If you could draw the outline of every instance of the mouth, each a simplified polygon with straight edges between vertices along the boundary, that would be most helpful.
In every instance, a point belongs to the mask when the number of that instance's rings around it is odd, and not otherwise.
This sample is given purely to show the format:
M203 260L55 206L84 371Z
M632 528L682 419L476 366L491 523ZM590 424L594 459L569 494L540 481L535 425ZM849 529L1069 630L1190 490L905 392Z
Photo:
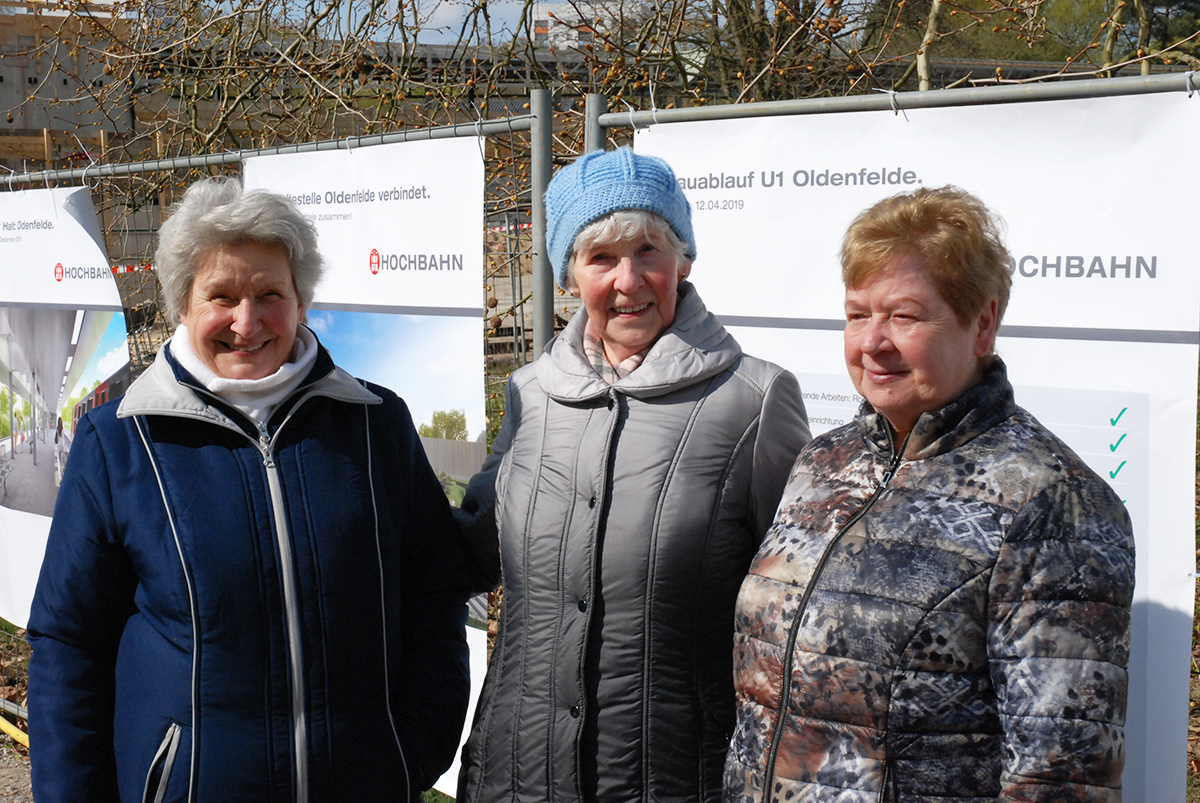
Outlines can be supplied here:
M864 367L864 372L869 381L876 383L884 383L895 380L906 375L908 371L897 370L875 369Z
M613 308L617 314L625 315L630 314L635 314L649 307L651 303L647 302L639 305L625 306L618 306Z
M268 342L264 342L254 346L236 345L222 342L221 345L230 352L246 354L257 352L266 346Z

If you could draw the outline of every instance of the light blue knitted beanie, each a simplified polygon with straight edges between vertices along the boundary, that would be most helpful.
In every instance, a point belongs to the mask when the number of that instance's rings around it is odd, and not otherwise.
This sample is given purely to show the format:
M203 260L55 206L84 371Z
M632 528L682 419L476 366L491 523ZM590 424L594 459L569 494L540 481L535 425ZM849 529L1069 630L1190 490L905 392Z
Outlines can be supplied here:
M696 252L690 205L679 186L672 169L663 159L636 154L628 146L610 152L596 151L587 153L559 170L548 187L545 198L548 252L558 285L567 290L567 269L577 236L588 224L614 211L636 209L651 211L662 217L685 244L694 259Z

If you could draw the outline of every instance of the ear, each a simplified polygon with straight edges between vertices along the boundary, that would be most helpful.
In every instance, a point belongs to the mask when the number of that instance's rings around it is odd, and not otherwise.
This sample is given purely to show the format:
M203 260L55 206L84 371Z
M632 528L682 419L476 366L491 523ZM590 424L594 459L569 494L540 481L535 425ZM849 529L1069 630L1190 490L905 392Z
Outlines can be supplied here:
M684 257L678 271L678 281L681 282L689 278L692 265L692 261Z
M981 359L991 354L993 349L998 329L998 299L993 297L983 308L977 316L974 326L975 335L973 352L976 357Z

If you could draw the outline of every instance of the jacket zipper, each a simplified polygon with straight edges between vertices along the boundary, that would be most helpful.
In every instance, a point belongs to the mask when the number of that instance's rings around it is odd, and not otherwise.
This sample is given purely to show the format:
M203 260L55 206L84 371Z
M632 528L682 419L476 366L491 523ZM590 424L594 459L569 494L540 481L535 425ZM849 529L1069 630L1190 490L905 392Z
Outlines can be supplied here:
M790 702L791 678L794 659L794 650L800 624L814 590L834 548L849 529L861 520L887 488L901 462L911 431L909 432L899 450L895 450L892 458L879 484L870 496L854 514L837 532L822 552L803 594L790 627L782 671L782 686L780 690L780 702L768 756L768 761L764 778L762 803L770 803L772 785L774 780L776 763L780 747L786 713ZM893 435L888 427L888 444L894 448Z
M254 438L231 422L227 424L218 424L241 434L257 446L261 454L267 479L273 522L273 532L280 558L280 569L284 608L285 629L288 651L291 688L292 734L294 756L296 803L308 803L308 788L309 764L307 752L307 719L298 604L294 570L294 561L288 532L282 486L274 454L274 441L296 412L313 394L305 394L296 401L272 437L265 422L257 424L258 438ZM218 398L204 387L188 385L196 392Z
M264 423L260 423L257 444L262 454L267 477L274 523L275 537L280 557L285 624L290 664L292 717L295 764L296 803L308 803L307 725L298 604L294 572L294 563L286 519L282 487L274 457L273 442Z
M295 579L294 560L288 531L282 485L275 460L274 441L296 412L313 394L304 394L293 405L271 437L266 422L258 423L258 440L250 437L244 430L231 424L226 426L241 433L255 444L261 453L268 484L275 539L279 553L286 637L288 649L291 690L292 730L295 776L295 803L309 803L309 763L307 751L307 718L300 627L300 618ZM206 388L192 386L194 390L212 396Z
M890 757L885 759L884 773L879 796L880 803L894 803L898 800L898 796L895 792L895 771L892 759Z

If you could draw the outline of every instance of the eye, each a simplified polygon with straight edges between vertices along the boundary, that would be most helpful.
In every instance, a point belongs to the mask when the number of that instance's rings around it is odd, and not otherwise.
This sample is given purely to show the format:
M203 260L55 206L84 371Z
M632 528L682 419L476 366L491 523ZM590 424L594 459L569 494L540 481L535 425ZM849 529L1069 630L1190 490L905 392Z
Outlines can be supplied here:
M644 243L638 250L638 254L644 254L653 252L659 250L653 244L649 243Z
M865 310L858 308L851 308L847 307L845 311L845 316L848 321L855 321L864 320L869 317L869 313Z

